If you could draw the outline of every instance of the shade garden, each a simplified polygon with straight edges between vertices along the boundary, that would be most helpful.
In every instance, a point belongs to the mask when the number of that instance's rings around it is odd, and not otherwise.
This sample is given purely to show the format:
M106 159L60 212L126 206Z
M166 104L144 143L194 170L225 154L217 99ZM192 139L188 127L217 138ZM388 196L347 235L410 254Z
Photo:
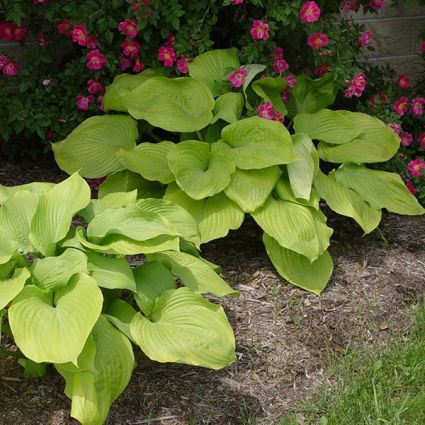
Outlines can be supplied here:
M365 113L331 109L337 94L331 75L317 79L301 74L289 100L281 98L289 80L264 75L264 64L241 64L237 48L210 50L195 57L188 65L188 76L171 77L160 68L146 69L139 73L118 75L106 89L102 104L107 113L85 119L62 141L51 144L57 165L70 176L59 184L37 182L16 186L0 186L0 326L8 341L16 345L26 376L41 376L50 364L65 379L65 395L71 399L71 415L84 425L104 424L112 404L127 387L135 366L134 348L140 349L149 359L161 363L175 362L219 370L236 361L234 332L218 299L240 295L220 275L220 267L202 257L202 246L239 228L249 214L263 233L264 248L277 272L285 281L319 296L333 274L333 260L328 250L333 233L323 207L354 220L366 235L378 229L383 211L405 215L422 215L425 211L398 174L378 168L397 154L401 138L382 121ZM85 179L102 179L96 199L92 199L90 188Z

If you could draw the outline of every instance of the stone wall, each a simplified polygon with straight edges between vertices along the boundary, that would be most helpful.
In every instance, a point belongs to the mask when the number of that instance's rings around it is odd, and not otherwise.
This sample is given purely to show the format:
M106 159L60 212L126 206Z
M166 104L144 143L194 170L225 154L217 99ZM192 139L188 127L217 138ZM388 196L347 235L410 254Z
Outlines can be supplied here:
M399 72L403 72L410 76L415 81L423 71L424 66L423 61L419 55L420 51L420 33L425 30L425 7L410 1L405 5L398 7L391 6L391 1L387 1L385 6L380 10L378 16L371 14L352 14L354 21L365 25L373 34L374 40L373 45L377 51L368 53L367 57L370 62L377 65L381 65L389 63Z

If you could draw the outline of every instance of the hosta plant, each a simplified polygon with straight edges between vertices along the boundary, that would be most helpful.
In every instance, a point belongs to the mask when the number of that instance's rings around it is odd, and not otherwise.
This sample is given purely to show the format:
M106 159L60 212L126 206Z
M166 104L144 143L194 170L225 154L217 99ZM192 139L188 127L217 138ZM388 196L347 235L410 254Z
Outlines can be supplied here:
M424 210L396 174L374 170L370 164L388 161L396 152L400 142L399 137L381 121L365 114L325 109L335 101L335 87L329 75L317 80L301 75L290 95L286 88L287 76L261 78L264 67L256 64L241 66L236 49L210 51L195 58L189 66L189 77L168 78L153 70L147 70L137 75L119 75L106 90L104 104L110 114L89 118L78 127L64 140L52 146L60 168L69 173L77 172L88 178L108 177L100 189L100 195L137 189L142 193L172 201L186 210L195 218L199 226L201 244L225 236L229 231L240 227L246 214L250 214L264 231L264 242L268 255L279 273L290 282L318 294L324 289L332 273L333 263L328 251L332 231L321 208L321 200L339 214L353 218L366 234L372 232L380 222L382 209L401 214L422 214Z
M200 237L197 224L187 211L168 200L141 197L137 190L107 194L99 200L90 201L90 188L81 176L74 174L60 184L36 183L15 187L0 187L0 329L19 350L1 350L0 354L18 356L27 376L41 376L45 371L47 364L52 364L66 381L65 393L72 401L71 415L85 425L101 425L105 420L111 405L127 386L135 364L133 346L139 346L145 355L158 362L176 362L219 369L233 362L235 345L233 333L222 307L207 300L202 294L209 293L219 297L238 294L216 273L218 267L199 257ZM135 254L144 254L148 260L132 268L128 261ZM72 225L75 216L79 225Z

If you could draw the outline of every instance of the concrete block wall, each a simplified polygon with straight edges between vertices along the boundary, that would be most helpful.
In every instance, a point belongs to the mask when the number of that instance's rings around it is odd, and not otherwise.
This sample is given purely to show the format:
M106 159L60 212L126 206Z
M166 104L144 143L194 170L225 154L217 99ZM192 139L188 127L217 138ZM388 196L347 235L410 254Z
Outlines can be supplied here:
M378 15L372 14L350 14L354 21L365 25L367 29L373 33L373 45L377 51L367 53L367 58L372 64L381 65L390 64L400 73L406 73L413 81L418 79L424 69L424 62L420 55L420 35L425 29L425 6L421 6L416 2L406 2L407 4L397 7L392 6L390 0L387 0L385 6L379 11Z

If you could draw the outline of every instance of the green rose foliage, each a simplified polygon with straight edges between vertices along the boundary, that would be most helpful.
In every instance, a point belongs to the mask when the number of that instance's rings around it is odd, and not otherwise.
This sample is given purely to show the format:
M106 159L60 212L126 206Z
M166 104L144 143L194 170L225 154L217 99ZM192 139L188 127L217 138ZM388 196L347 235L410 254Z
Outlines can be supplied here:
M35 183L12 188L0 186L0 317L19 350L19 362L24 368L25 377L38 377L45 373L47 364L52 364L66 381L65 394L72 400L71 415L85 425L103 425L113 401L126 389L135 365L133 349L136 345L151 359L160 362L176 362L219 370L235 361L235 341L232 329L222 308L206 299L203 294L209 293L219 297L238 294L216 272L217 267L200 257L198 249L201 240L197 222L186 210L169 200L143 197L145 191L111 192L96 200L90 200L90 187L78 173L74 173L60 184ZM121 152L126 140L134 142L136 130L130 117L108 116L96 121L100 126L82 125L79 137L66 139L62 145L65 152L72 152L72 143L87 143L91 139L95 150L104 143L109 164L120 163L115 153ZM127 254L147 254L147 262L133 267ZM91 173L91 166L98 170L99 162L87 160L82 170ZM77 216L80 227L73 227L72 222ZM71 168L75 166L75 156L71 161ZM114 140L121 140L116 149Z
M398 151L399 139L392 130L379 120L363 113L327 109L335 100L335 86L330 75L314 80L302 74L291 96L284 104L279 93L286 87L283 77L264 77L262 65L247 65L245 82L237 90L231 87L229 75L241 66L234 49L208 51L195 58L189 67L189 77L180 78L152 77L153 70L144 71L150 78L139 78L138 84L122 86L122 77L117 77L108 90L110 111L107 117L130 118L115 113L126 111L139 121L140 134L134 147L127 147L125 133L119 139L123 147L112 154L109 163L117 161L116 173L110 174L100 188L123 187L129 176L140 179L140 185L155 182L164 189L157 195L179 206L194 218L199 228L199 240L193 242L196 246L224 236L231 230L239 228L246 214L250 214L263 230L266 250L279 274L291 283L318 294L325 288L332 274L333 264L328 249L332 232L320 207L321 198L335 212L354 219L366 234L372 232L379 225L382 209L402 214L423 214L424 210L405 186L398 175L375 170L364 165L388 161ZM58 164L67 172L79 170L84 177L102 177L96 162L90 170L78 165L88 164L87 158L98 158L110 151L110 138L96 139L97 131L83 123L63 141L53 147ZM114 252L116 241L101 230L105 223L120 222L115 226L124 233L127 214L123 209L118 215L111 214L98 224L98 219L89 224L87 232L77 231L78 241L98 252ZM286 116L287 127L278 120L263 119L257 115L258 106L268 101L278 116ZM175 262L183 256L163 254L150 254L183 279ZM154 101L150 98L153 83L159 97ZM123 185L117 185L118 173L123 173ZM112 136L114 124L111 120L110 129L102 129ZM197 265L188 262L188 267L198 271ZM99 246L98 238L103 238L104 244ZM61 154L72 150L72 155ZM78 146L86 147L81 153Z

